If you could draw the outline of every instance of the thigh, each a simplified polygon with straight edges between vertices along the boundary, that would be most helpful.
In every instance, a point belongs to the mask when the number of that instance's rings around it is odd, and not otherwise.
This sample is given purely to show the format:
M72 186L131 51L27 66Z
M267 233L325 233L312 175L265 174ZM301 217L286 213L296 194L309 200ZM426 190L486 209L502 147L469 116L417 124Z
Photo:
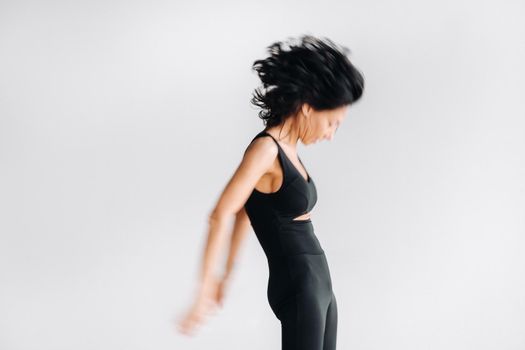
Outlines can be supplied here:
M337 326L338 317L337 310L337 302L334 294L332 292L332 299L328 307L326 316L326 320L324 338L323 350L336 350Z
M282 340L282 350L323 350L323 342L326 325L326 319L327 305L315 295L309 294L299 294L282 306L277 317L281 320Z

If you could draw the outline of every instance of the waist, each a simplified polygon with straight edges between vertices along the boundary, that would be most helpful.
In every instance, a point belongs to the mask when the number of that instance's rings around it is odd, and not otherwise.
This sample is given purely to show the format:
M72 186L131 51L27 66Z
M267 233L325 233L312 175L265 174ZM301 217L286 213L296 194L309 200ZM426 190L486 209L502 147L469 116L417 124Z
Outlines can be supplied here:
M286 223L281 225L276 233L280 246L279 256L289 256L303 254L311 254L316 255L323 254L324 252L318 239L314 231L314 228L311 220L303 220L299 221L295 221Z

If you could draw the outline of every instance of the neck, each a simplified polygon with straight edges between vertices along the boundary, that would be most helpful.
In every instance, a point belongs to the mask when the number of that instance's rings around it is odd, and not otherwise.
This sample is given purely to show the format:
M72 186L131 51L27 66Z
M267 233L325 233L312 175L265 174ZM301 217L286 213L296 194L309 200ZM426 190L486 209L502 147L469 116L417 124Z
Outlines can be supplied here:
M271 132L275 135L276 139L290 146L295 147L299 139L299 131L298 127L295 122L295 117L289 117L282 123L278 125L265 129L267 131Z

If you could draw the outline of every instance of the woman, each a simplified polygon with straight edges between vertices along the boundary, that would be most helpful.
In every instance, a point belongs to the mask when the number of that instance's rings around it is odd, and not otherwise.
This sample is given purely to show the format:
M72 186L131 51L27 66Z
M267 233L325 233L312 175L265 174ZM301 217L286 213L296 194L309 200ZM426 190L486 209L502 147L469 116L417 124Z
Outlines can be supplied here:
M265 129L256 135L245 151L242 161L221 195L209 218L209 234L203 257L202 270L195 302L179 324L180 332L188 333L222 302L225 289L241 242L251 224L268 260L269 274L267 294L270 307L281 324L283 350L332 350L336 348L337 323L337 307L326 256L315 234L310 214L317 200L317 193L314 181L297 154L296 146L299 139L305 146L326 139L330 141L345 118L348 107L359 99L363 93L364 81L362 74L354 67L346 56L349 51L346 47L340 48L328 39L322 40L306 34L295 43L277 42L268 47L270 56L254 62L253 68L258 74L266 90L256 89L251 102L262 109L258 116L264 120ZM223 277L216 277L213 271L226 231L229 216L236 216L231 240L228 260Z

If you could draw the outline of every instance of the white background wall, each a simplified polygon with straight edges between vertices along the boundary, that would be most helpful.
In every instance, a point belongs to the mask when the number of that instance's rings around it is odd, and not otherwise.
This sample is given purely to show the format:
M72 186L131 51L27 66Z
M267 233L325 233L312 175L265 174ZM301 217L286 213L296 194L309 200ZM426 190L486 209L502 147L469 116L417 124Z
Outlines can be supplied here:
M339 310L338 349L477 349L520 350L525 348L525 106L524 1L268 1L54 1L1 1L0 6L0 346L1 350L168 349L280 349L280 325L266 302L267 264L252 230L244 245L224 308L189 339L176 332L173 320L187 307L193 291L206 232L206 217L238 163L250 139L264 127L249 99L259 80L251 68L252 61L266 56L266 45L305 33L328 37L352 50L350 58L366 77L366 91L361 101L352 108L334 140L298 150L316 183L319 199L311 218L329 260Z

